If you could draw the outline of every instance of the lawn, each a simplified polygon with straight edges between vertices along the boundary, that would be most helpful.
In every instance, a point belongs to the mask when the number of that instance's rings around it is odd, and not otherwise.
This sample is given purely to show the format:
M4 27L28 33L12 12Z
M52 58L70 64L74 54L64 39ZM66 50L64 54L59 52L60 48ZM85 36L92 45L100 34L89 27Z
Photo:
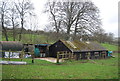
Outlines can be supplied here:
M35 64L31 64L30 62L32 61L29 59L24 59L27 60L28 63L29 61L29 65L3 65L2 69L3 69L2 75L3 73L3 79L117 79L118 77L118 73L117 75L118 70L117 67L118 69L117 58L110 58L112 59L97 60L93 60L97 63L92 63L92 61L82 60L84 61L78 61L66 62L62 64L59 65L52 63L40 60L35 59Z
M5 79L118 79L118 53L116 53L115 55L114 53L115 58L104 59L96 60L81 60L77 61L71 60L73 61L67 61L63 63L60 64L52 63L45 61L37 59L35 59L35 63L33 64L31 63L31 59L23 59L23 61L25 61L29 64L27 65L3 65L2 68L2 78ZM115 51L118 49L116 48L110 48L106 45L109 50ZM17 60L17 61L21 59L13 59L13 61ZM5 60L9 60L7 59L2 59Z

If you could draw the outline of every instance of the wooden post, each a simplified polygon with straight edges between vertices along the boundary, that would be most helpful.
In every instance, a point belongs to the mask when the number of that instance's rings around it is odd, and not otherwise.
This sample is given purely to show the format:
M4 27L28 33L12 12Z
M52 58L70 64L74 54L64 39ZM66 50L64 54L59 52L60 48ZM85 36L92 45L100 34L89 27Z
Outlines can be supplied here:
M64 52L62 52L62 60L64 57Z
M102 52L102 57L104 60L104 52Z
M88 52L86 52L86 56L88 60L89 59L88 54Z
M99 52L99 59L101 59L101 52Z
M10 49L9 51L9 62L10 60Z
M69 51L68 55L68 59L71 60L71 53Z
M61 52L57 52L57 63L59 63L59 53Z
M104 52L105 56L106 59L106 52Z
M102 57L102 53L100 51L100 60Z
M13 56L13 52L11 52L12 54L12 58Z
M65 57L66 58L70 57L69 56L67 51L66 50Z
M21 57L21 62L23 59L24 50L22 48Z
M101 60L101 52L99 52L99 57Z
M91 52L91 59L94 59L94 52Z
M71 59L73 59L74 58L73 51L71 54Z
M88 52L87 55L87 59L90 60L90 52Z
M32 63L34 63L34 53L33 49L31 53L32 59Z
M108 51L106 51L106 56L108 59Z

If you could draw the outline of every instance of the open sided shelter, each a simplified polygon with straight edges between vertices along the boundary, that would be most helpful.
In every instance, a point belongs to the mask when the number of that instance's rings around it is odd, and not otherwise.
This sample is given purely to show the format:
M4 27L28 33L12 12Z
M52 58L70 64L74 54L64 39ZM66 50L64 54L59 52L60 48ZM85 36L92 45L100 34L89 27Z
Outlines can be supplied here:
M1 49L0 49L2 53L1 54L3 58L5 55L5 53L10 52L8 53L12 52L10 53L20 51L24 50L23 49L23 44L21 42L15 41L0 41L0 43Z
M35 44L35 50L34 48L35 57L47 57L49 53L48 52L49 49L48 48L49 44Z

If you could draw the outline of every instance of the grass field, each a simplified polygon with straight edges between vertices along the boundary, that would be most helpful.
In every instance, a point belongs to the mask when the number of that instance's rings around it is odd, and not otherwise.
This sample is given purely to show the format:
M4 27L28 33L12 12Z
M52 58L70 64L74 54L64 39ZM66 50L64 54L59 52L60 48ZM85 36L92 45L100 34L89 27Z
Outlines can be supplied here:
M118 46L109 44L107 43L102 43L101 45L108 49L110 52L110 50L113 51L118 51Z
M51 43L56 42L51 39L48 39L48 36L44 34L37 35L35 34L22 34L22 38L21 42L24 43L35 43L33 42L38 43ZM8 37L9 41L13 41L13 38L12 33L8 32ZM4 38L4 34L2 37L2 41L6 41L5 36ZM16 37L16 41L18 41L18 34Z
M114 54L115 58L106 59L94 60L90 61L86 60L72 61L67 61L58 65L59 64L51 63L46 61L35 59L35 63L33 64L31 63L31 59L24 59L22 60L28 62L28 65L3 65L2 68L2 78L5 79L118 79L118 53ZM112 46L108 44L102 44L110 50L115 51L117 50L117 46ZM19 59L13 59L13 61L16 60L21 60ZM3 60L5 60L4 58ZM6 60L8 60L7 58Z

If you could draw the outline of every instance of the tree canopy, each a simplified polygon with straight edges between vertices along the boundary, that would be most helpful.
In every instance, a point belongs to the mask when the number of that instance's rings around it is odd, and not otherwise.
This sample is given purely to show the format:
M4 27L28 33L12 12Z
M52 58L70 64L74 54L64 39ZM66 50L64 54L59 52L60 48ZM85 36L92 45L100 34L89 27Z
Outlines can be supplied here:
M75 37L77 34L82 35L95 32L96 30L100 29L101 25L101 20L99 14L99 9L95 6L93 2L89 1L83 2L71 2L67 1L69 2L48 2L46 5L46 10L44 10L50 14L50 18L51 22L50 25L54 28L57 33L60 33L62 31L66 32L67 35L74 34Z

